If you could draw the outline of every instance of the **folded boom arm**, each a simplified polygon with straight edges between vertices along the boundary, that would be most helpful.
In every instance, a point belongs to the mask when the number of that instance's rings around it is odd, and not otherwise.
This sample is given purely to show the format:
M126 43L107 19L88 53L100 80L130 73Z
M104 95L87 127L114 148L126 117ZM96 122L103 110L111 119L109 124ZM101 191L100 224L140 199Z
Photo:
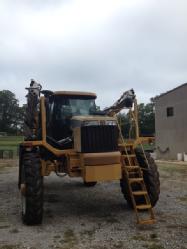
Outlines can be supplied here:
M130 90L125 92L124 92L120 98L111 106L104 109L105 113L110 116L112 116L118 113L123 109L125 108L130 109L133 105L133 104L135 101L135 93L133 89Z

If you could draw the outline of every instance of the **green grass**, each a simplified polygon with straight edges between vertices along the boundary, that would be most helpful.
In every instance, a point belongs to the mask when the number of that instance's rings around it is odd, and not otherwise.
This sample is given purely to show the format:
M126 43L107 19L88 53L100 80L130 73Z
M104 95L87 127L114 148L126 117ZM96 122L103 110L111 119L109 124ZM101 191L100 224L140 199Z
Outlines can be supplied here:
M0 141L21 141L23 138L23 136L1 136L0 139Z
M145 150L153 150L154 152L155 145L153 144L144 144L143 146Z
M3 143L17 144L22 141L23 141L23 137L21 136L0 136L0 144Z
M59 241L60 243L64 245L65 243L65 248L74 248L74 247L78 242L78 240L73 230L72 229L68 229L66 230L65 231L63 237L63 239Z
M20 245L0 245L0 249L21 249Z
M151 249L164 249L164 248L161 244L153 243L152 244L144 245L144 248Z
M19 143L21 143L23 141L23 137L21 136L3 136L1 137L0 138L0 150L5 150L3 151L9 150L13 151L13 156L16 157L17 155ZM7 153L5 152L4 152L5 154ZM4 155L5 157L7 156L5 155Z
M153 144L145 144L147 143L143 144L144 151L145 150L151 151L149 150L154 151L155 147L155 146L154 142ZM141 149L141 146L140 145L137 147Z
M176 173L180 174L187 175L187 166L185 165L180 165L172 163L163 163L157 162L157 164L159 168L159 170L172 174L172 173L176 174Z

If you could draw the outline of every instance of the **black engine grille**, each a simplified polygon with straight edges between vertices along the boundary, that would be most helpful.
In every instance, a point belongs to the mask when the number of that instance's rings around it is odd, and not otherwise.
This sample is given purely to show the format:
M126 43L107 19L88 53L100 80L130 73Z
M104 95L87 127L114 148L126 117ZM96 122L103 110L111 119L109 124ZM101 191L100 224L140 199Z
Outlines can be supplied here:
M85 153L104 152L117 151L118 149L118 130L117 126L108 125L101 125L99 126L85 126L81 127L81 151Z

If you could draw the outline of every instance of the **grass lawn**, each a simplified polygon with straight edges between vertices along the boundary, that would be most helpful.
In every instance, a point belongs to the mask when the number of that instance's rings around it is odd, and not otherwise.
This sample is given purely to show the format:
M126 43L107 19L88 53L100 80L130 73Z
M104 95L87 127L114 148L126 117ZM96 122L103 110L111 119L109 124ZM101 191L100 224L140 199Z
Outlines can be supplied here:
M153 144L148 144L144 143L143 146L144 150L147 151L154 151L155 147L155 146L154 142ZM136 146L141 149L141 146L140 145Z
M18 154L18 149L19 143L23 141L23 137L21 136L4 136L0 137L0 151L4 150L5 152L4 151L4 156L7 157L7 150L13 151L13 157L16 157Z
M169 162L165 161L164 163L160 162L158 162L156 161L157 166L158 164L159 171L162 171L162 175L166 177L166 179L168 175L171 176L175 175L176 177L179 173L179 175L183 175L183 177L187 177L187 164L184 163L184 164L177 163L173 162L172 163L168 161Z

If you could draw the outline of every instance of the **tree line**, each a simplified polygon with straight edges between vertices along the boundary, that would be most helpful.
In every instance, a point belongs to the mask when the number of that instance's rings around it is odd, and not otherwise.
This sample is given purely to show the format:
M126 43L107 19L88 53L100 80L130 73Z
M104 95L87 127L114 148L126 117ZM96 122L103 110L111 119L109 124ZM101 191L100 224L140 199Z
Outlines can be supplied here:
M10 135L21 135L23 131L24 115L24 106L20 107L19 104L19 102L15 95L15 94L8 90L4 90L0 91L0 132L2 133L6 133Z
M25 112L25 107L24 105L20 107L19 102L15 95L15 94L8 90L4 90L0 91L0 133L4 132L10 135L21 135L23 132L23 128ZM141 103L138 105L139 115L139 119L140 135L143 136L153 136L155 133L155 113L154 102L152 98L148 104ZM120 114L118 115L119 119L122 129L123 134L127 137L129 132L130 126L129 117L129 113L125 113L127 114Z
M155 105L153 101L151 99L150 103L144 104L145 103L140 103L138 106L138 120L140 136L154 136L155 134ZM130 114L128 111L127 113L123 113L118 115L118 120L120 124L123 136L126 138L129 138L130 130L131 130L131 126L134 127L133 124L135 123L131 122L130 121ZM132 129L131 136L134 137L134 135L135 129Z

